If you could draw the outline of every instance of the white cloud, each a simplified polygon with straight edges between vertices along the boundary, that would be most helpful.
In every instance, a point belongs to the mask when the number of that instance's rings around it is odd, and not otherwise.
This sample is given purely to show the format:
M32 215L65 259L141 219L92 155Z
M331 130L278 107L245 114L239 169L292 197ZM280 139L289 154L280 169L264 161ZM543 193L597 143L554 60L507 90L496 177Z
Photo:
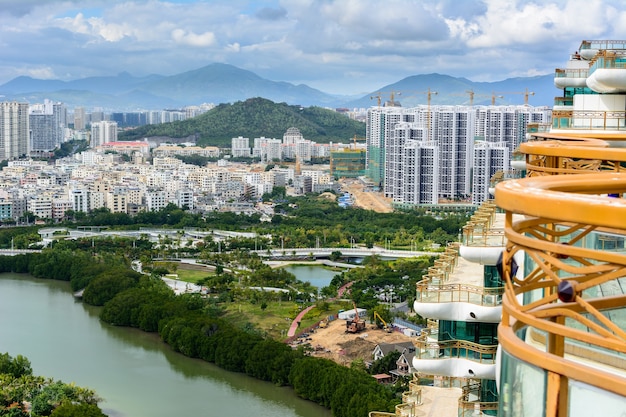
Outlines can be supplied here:
M215 62L223 62L254 71L266 78L307 84L325 90L337 88L344 92L371 90L411 75L435 72L490 82L518 75L550 73L585 39L626 39L626 13L621 0L441 0L431 1L401 0L195 0L0 0L0 42L4 57L0 65L0 84L18 75L33 74L46 68L40 75L63 74L74 78L128 71L135 75L158 73L167 75L190 70Z
M207 32L200 34L196 34L192 32L187 32L182 29L176 29L172 31L172 38L176 43L186 45L197 47L207 47L216 44L216 39L215 35L211 32Z

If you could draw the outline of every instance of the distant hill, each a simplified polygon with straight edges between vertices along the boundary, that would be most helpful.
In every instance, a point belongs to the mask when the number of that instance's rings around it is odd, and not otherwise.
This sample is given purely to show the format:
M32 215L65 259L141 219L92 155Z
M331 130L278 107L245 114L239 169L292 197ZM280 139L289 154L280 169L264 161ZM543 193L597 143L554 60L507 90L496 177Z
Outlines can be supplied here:
M495 82L474 82L464 78L457 78L440 74L426 74L407 77L395 83L384 86L377 91L352 101L347 102L345 106L351 108L369 107L377 104L379 95L383 104L389 100L392 93L394 94L394 101L399 102L404 108L428 103L428 92L430 88L432 105L469 105L470 99L469 91L473 91L474 95L473 105L490 105L494 95L496 96L495 105L507 105L524 104L524 92L529 91L528 104L534 106L552 106L555 96L559 95L559 90L554 87L554 75L547 75L531 77L513 78Z
M304 85L295 85L285 82L278 82L264 79L249 71L225 64L213 64L199 69L160 79L156 81L142 85L138 90L155 95L174 99L180 102L195 103L211 102L216 103L228 103L245 100L254 97L262 97L277 102L285 102L291 104L308 106L313 105L330 104L337 101L335 97Z
M297 127L305 138L320 143L327 143L331 141L348 143L353 136L365 137L365 124L351 119L335 111L314 106L308 107L294 106L283 103L276 103L263 98L253 98L231 104L222 104L202 115L184 121L155 125L148 125L121 133L119 140L138 140L151 137L161 137L184 138L195 135L198 145L207 146L230 146L232 138L240 136L251 138L262 137L281 139L289 127Z
M468 91L473 90L475 94L474 104L490 104L493 92L498 97L495 104L523 104L525 89L536 94L529 96L529 104L536 106L546 105L550 107L559 91L553 86L553 75L515 78L489 83L472 81L440 74L415 75L385 86L359 98L329 94L304 85L296 85L285 82L267 80L249 71L228 64L212 64L201 68L170 76L155 75L137 77L124 73L108 77L92 77L70 81L50 80L39 80L24 76L16 78L0 86L0 93L4 100L15 100L37 103L47 99L63 102L70 109L77 106L89 108L102 108L108 111L156 110L208 103L232 103L258 97L292 105L330 107L365 108L375 105L379 95L382 103L389 100L391 92L406 107L427 103L427 89L438 94L431 94L431 104L469 104Z

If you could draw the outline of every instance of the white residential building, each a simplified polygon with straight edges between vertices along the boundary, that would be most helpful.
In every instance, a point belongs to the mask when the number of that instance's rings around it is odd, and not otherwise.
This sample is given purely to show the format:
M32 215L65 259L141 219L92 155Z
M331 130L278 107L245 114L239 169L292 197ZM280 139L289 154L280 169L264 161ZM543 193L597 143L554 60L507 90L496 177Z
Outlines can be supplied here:
M88 190L84 189L77 189L70 189L69 194L69 199L71 203L71 209L77 212L81 212L88 213L91 207L90 204L90 194Z
M108 142L117 142L117 131L118 127L117 122L107 121L103 120L98 122L92 123L91 128L91 146L95 148L104 144Z
M66 126L67 113L65 107L62 103L54 103L47 99L41 104L34 104L29 107L29 124L31 135L30 152L51 151L60 146L64 138L64 130Z
M514 106L419 106L414 108L388 107L373 107L368 113L367 140L367 152L368 174L374 183L383 185L384 194L398 204L434 204L430 201L465 199L474 191L481 193L489 188L490 175L484 170L485 175L472 175L472 170L478 163L474 161L474 141L503 144L507 151L507 160L501 153L501 145L490 147L489 155L496 159L493 163L494 168L510 161L512 153L525 138L527 123L547 123L550 119L550 110L546 107ZM408 140L432 142L436 148L438 174L431 179L426 175L414 175L421 168L406 165L414 159L405 160L404 154ZM438 198L423 196L419 198L412 191L407 194L407 187L414 188L406 184L407 178L423 179L414 189L433 190L425 181L437 181ZM477 205L485 199L484 194L473 199ZM413 203L425 199L429 202ZM488 149L483 145L482 152ZM405 171L412 174L405 176ZM411 144L412 149L417 145Z
M490 180L496 172L504 172L508 170L510 166L509 149L505 142L494 143L483 141L477 141L474 145L474 159L472 189L472 204L480 204L493 198L490 192Z
M29 106L27 103L11 102L2 102L0 105L0 160L13 159L28 155L30 151L29 130L29 117L28 112Z
M296 158L298 158L302 161L309 162L311 161L312 151L312 147L313 143L309 140L301 140L295 143L295 154Z
M439 197L439 186L440 182L439 177L439 164L440 160L439 153L439 145L433 141L428 141L408 140L404 146L404 152L402 156L402 164L406 168L402 170L402 184L397 196L394 196L394 201L405 204L420 205L433 205L438 203Z
M231 143L231 152L233 157L250 157L251 155L250 143L249 138L245 138L241 136L236 138L232 138Z
M168 203L167 193L162 190L148 190L145 195L146 199L146 206L149 211L158 211L166 207Z

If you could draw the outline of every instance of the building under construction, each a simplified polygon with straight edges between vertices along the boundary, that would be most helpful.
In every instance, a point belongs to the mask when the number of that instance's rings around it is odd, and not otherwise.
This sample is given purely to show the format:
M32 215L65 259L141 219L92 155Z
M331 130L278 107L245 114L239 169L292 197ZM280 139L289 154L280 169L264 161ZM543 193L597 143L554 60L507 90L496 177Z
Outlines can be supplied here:
M365 168L366 164L366 149L343 149L345 150L331 152L330 161L330 167L331 175L335 178L357 178L366 174Z

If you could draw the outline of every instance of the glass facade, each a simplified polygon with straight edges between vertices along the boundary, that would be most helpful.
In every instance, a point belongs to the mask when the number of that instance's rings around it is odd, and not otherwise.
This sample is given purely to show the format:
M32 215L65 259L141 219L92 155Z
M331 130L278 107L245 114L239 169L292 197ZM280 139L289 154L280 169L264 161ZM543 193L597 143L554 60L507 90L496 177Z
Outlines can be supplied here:
M496 265L484 265L484 288L496 288L503 287L504 285L497 267Z
M568 417L586 417L591 416L614 417L624 417L626 414L626 403L622 396L602 390L579 381L569 380L569 397Z
M497 345L497 323L464 322L460 321L439 320L439 328L438 341L456 340L463 340L485 345Z
M528 364L502 351L501 360L499 410L498 416L502 417L541 417L545 416L546 381L546 374L544 370ZM599 414L591 413L586 416L603 414Z

